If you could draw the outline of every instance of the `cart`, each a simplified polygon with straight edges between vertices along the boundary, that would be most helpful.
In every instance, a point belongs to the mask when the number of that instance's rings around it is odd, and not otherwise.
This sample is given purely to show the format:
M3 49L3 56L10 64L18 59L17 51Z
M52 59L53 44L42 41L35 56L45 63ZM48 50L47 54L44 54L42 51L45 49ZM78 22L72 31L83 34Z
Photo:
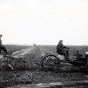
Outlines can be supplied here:
M80 70L87 72L88 72L88 51L85 52L85 57L82 57L82 54L75 55L76 57L76 59L74 60L70 60L70 59L69 57L69 61L65 60L61 60L60 56L59 58L57 54L47 53L46 52L43 56L42 54L41 61L41 70L44 70L51 69L55 72L57 73L57 71L58 73L61 66L61 62L68 63L69 63L76 67L80 68Z

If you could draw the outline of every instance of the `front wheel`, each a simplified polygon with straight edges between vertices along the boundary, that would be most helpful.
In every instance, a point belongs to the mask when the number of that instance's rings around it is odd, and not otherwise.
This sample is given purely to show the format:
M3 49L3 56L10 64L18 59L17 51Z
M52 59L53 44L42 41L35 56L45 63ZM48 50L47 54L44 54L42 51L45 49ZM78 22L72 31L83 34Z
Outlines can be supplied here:
M81 71L84 71L88 73L88 56L85 58L86 60L83 65L80 65L79 67Z
M45 54L41 60L41 64L42 70L46 70L51 69L55 72L58 72L60 68L60 61L58 57L54 55L50 54L47 54L46 56Z
M88 55L86 58L86 69L85 69L88 74Z

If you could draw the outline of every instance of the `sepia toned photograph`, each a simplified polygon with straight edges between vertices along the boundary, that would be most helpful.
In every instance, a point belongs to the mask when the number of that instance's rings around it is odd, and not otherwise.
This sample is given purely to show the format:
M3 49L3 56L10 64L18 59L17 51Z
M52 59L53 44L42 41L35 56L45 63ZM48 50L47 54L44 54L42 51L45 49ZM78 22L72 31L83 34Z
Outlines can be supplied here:
M88 1L86 0L0 0L0 88L88 88L88 36Z

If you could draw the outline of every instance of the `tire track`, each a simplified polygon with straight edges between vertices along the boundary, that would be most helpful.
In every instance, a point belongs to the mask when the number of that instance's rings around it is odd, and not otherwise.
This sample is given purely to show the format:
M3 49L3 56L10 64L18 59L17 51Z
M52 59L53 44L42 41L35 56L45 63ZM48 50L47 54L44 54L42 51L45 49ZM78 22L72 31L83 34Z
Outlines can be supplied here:
M11 56L15 58L23 57L27 54L29 54L36 48L34 47L30 47L32 48L28 48L24 49L14 52Z

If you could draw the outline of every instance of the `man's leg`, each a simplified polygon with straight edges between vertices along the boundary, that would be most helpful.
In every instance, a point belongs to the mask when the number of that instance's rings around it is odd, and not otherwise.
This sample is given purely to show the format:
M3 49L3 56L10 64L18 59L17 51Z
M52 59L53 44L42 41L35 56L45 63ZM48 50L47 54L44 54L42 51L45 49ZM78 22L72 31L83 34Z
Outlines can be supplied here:
M66 53L69 58L69 51L67 49Z
M68 62L69 60L69 53L65 51L64 54L65 57Z
M0 54L1 52L1 47L0 49Z
M0 48L7 54L9 54L7 50L4 46L1 46Z
M1 44L0 46L0 54L1 52Z

